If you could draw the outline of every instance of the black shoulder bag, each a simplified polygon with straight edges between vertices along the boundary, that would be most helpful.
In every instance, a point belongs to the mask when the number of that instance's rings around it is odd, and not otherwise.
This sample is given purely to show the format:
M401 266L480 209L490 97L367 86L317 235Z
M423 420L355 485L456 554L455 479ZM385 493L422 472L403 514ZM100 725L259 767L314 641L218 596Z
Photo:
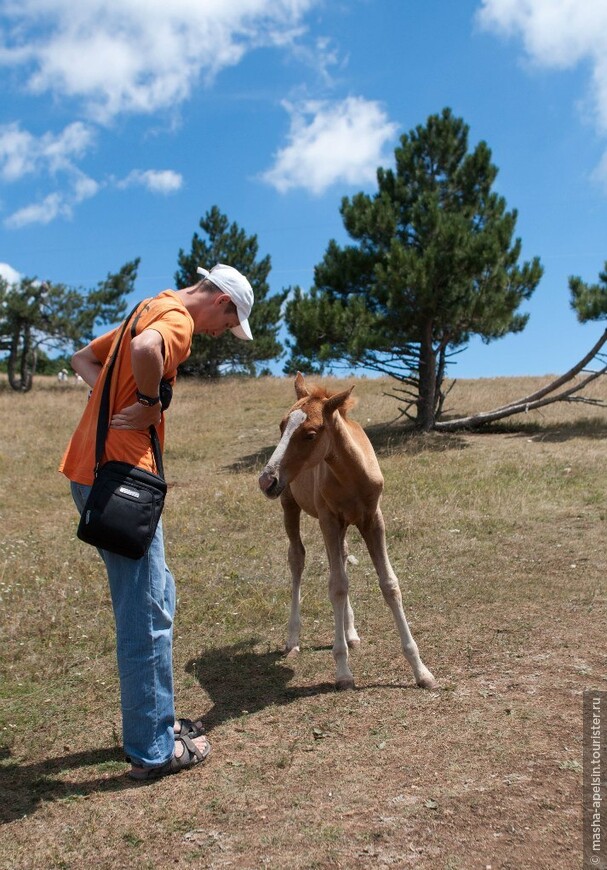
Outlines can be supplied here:
M108 366L104 383L97 426L94 481L80 518L77 534L79 539L98 548L133 559L139 559L145 555L153 538L163 509L167 486L164 475L160 444L155 427L150 425L151 442L158 474L125 462L109 461L100 466L110 419L110 395L111 379L118 352L127 324L137 309L137 305L125 321Z

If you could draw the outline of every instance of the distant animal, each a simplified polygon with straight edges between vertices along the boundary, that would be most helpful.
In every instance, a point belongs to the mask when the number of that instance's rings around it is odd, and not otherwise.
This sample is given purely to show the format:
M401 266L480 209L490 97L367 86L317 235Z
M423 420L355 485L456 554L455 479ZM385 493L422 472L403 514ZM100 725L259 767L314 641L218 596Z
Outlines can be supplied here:
M353 402L350 395L354 387L332 395L319 386L307 387L303 376L298 372L294 383L297 400L280 423L281 439L259 478L259 487L269 499L281 498L285 529L289 540L288 559L292 580L292 596L286 651L291 654L299 651L301 579L304 567L305 552L300 533L301 510L319 520L329 561L329 597L333 607L335 629L333 649L337 688L353 688L354 679L348 663L348 648L360 645L348 593L346 530L351 524L358 528L365 542L378 575L383 596L393 615L400 636L403 652L413 671L417 685L424 688L436 688L437 684L432 674L422 661L405 616L399 584L387 554L384 522L380 506L384 482L374 450L362 427L346 415Z
M68 380L68 372L66 369L62 369L57 373L57 377L58 381L63 382Z

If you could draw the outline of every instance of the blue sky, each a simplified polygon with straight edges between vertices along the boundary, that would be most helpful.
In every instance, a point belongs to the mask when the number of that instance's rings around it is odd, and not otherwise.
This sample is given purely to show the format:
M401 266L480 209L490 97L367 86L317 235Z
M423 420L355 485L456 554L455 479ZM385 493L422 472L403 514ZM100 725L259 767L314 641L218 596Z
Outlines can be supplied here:
M523 242L523 258L540 257L546 273L527 308L531 320L523 333L486 345L473 341L451 372L459 377L562 373L584 355L602 332L602 324L579 325L569 306L568 276L574 274L594 283L607 258L607 2L599 0L285 0L0 0L0 274L11 280L24 275L89 289L132 258L141 257L136 296L144 297L173 285L179 247L188 248L201 216L214 204L259 241L260 256L272 256L271 290L293 285L308 289L330 238L347 241L338 211L342 196L375 191L375 168L390 165L399 136L449 106L470 125L470 146L485 139L499 169L496 188L519 213L517 232Z

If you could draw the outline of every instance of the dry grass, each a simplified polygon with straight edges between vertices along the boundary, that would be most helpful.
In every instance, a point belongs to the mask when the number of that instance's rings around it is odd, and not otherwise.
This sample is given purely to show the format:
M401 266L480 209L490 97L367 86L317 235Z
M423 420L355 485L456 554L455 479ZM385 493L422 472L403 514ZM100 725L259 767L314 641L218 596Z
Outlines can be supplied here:
M180 597L176 624L175 673L179 713L203 715L215 752L206 768L146 786L129 786L121 757L112 618L102 566L92 551L75 539L76 517L65 481L54 469L81 410L87 390L39 378L32 392L20 397L0 382L0 572L1 624L0 746L1 868L325 868L410 867L464 870L471 868L570 868L581 864L581 694L584 687L607 688L605 519L607 412L585 405L560 405L508 421L483 434L413 436L385 423L397 413L385 381L359 380L354 415L368 428L387 480L384 501L389 551L403 588L406 609L424 659L442 684L439 692L417 691L398 648L397 636L357 532L350 534L350 546L360 563L351 569L352 599L363 644L351 659L358 688L346 693L333 692L332 619L326 596L326 563L318 531L310 520L305 525L308 560L304 586L302 653L296 661L280 657L290 599L279 504L263 501L256 478L275 443L279 419L292 400L292 384L282 379L179 384L170 414L166 468L172 486L165 514L167 546ZM500 379L458 382L448 402L455 413L486 409L526 393L542 379ZM605 382L594 386L595 395L605 397Z

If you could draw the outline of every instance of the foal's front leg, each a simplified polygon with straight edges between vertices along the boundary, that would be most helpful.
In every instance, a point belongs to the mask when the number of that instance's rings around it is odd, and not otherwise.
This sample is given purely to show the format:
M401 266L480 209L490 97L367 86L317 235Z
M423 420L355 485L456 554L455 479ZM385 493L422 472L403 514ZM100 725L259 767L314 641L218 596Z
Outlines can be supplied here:
M301 626L300 607L301 595L300 591L301 581L305 563L305 549L302 542L300 532L300 524L301 510L288 488L283 493L281 497L284 525L289 540L288 561L291 574L292 585L291 606L285 653L296 655L300 649L300 630Z
M346 635L346 623L352 620L348 597L348 577L345 569L344 550L344 540L346 529L337 519L329 514L318 516L325 543L329 562L329 596L334 612L334 633L333 655L336 667L336 686L341 689L352 688L354 684L354 679L348 664L348 645Z

